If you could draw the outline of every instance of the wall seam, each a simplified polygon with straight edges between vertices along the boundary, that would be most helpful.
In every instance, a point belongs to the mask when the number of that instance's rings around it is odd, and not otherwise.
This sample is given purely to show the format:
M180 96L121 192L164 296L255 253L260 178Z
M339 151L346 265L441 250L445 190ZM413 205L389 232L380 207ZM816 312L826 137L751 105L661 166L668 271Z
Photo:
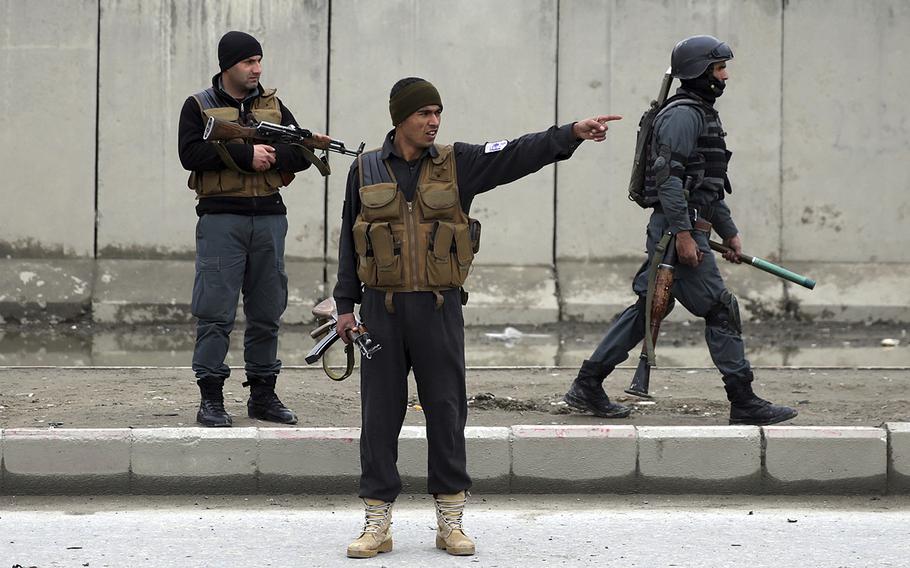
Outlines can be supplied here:
M101 4L102 0L97 0L96 9L96 70L95 115L94 119L95 125L94 171L94 202L93 207L94 211L93 228L93 249L92 258L97 259L99 246L98 247L99 225L100 216L99 205L99 184L100 116L100 78L101 56Z
M777 252L779 261L785 261L784 232L784 143L785 139L784 132L784 102L785 48L785 12L789 0L781 0L780 70L779 91L780 95L779 112L779 133L778 160L778 243ZM782 280L782 298L785 314L790 304L790 287Z
M330 176L323 177L323 241L322 270L323 290L325 295L329 294L328 285L328 264L329 260L328 256L329 242L329 182ZM328 135L330 131L330 116L331 110L330 106L331 84L331 57L332 35L332 0L328 0L327 13L327 43L326 66L325 115L325 131Z
M562 321L564 313L564 300L561 289L558 262L558 230L559 226L558 213L558 175L559 163L554 163L553 190L553 225L552 248L552 260L554 283L554 288L557 304L557 321ZM561 0L556 0L555 57L554 65L555 69L554 86L554 124L559 124L559 72L560 60L559 56L560 34Z

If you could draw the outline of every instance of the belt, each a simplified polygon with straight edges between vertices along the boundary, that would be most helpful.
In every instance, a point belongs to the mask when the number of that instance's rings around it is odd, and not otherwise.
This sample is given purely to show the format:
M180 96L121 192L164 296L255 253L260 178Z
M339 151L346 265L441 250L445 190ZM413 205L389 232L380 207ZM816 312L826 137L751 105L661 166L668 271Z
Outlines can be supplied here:
M701 231L710 234L712 229L712 224L704 219L696 219L693 223L693 229L697 231Z

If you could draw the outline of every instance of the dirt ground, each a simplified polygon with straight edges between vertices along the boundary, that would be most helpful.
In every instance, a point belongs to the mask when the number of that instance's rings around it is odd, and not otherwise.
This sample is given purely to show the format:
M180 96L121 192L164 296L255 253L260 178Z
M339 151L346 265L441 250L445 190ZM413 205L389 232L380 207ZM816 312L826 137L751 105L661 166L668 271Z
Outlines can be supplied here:
M31 427L93 428L194 426L198 392L189 368L0 368L0 428ZM607 381L608 392L619 402L636 405L630 418L610 421L572 412L560 401L576 369L560 368L468 369L469 426L506 426L520 424L725 425L728 406L718 373L712 369L655 369L652 374L653 402L623 395L634 369L621 366ZM910 368L757 368L755 392L773 401L796 406L801 414L789 424L876 426L888 421L910 421ZM332 382L317 368L286 368L279 379L279 393L283 401L297 412L302 427L360 426L359 379L355 376L343 382ZM237 370L225 386L227 407L235 418L234 426L273 426L245 417L246 388L241 387L242 370ZM411 401L405 424L418 426L424 423L411 377Z

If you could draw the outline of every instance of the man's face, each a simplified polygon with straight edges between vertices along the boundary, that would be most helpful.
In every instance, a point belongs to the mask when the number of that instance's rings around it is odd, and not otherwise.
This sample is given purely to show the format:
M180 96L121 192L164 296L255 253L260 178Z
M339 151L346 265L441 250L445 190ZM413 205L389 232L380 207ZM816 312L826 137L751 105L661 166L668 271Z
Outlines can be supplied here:
M427 105L419 109L413 113L396 127L398 136L411 145L418 148L429 148L434 142L440 125L442 109L439 105Z
M729 79L729 74L727 68L727 62L719 62L714 64L713 73L714 78L721 82L725 82Z
M225 79L238 89L252 90L256 88L259 82L262 70L261 63L262 56L256 55L245 59L228 68L224 73Z

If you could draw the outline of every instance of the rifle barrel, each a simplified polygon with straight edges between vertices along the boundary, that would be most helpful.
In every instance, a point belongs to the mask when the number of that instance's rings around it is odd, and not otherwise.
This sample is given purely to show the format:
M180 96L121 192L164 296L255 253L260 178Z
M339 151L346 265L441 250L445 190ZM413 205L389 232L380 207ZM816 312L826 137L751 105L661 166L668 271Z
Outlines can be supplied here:
M814 289L817 281L794 272L761 258L740 253L739 257L742 261L756 268L809 289ZM718 252L723 253L731 251L731 248L712 240L710 244L711 249Z

